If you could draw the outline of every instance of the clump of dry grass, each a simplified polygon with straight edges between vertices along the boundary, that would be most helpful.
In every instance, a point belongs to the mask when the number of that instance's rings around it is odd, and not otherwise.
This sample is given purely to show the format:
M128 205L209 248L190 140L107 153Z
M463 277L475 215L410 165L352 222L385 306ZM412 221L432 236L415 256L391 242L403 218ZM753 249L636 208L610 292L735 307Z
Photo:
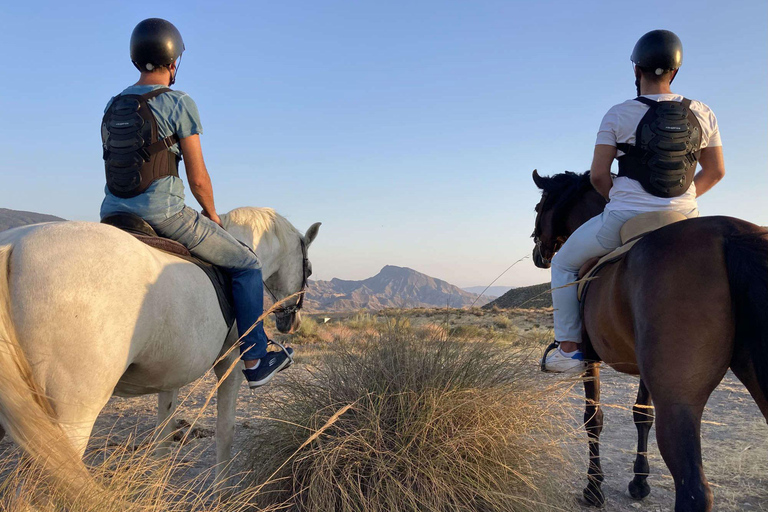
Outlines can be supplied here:
M466 345L440 339L418 338L415 330L393 323L376 339L353 337L337 345L310 373L294 373L269 408L278 420L264 425L253 445L250 460L260 504L310 511L486 511L551 510L561 492L554 492L553 487L566 479L555 476L566 467L560 436L568 430L560 426L555 397L532 377L531 366L493 343ZM307 444L307 439L325 425L323 433ZM337 411L351 405L340 417Z
M253 487L238 489L217 488L210 484L213 469L181 483L176 477L192 466L192 462L184 462L180 456L181 444L168 457L159 459L154 456L154 444L149 442L136 445L136 437L129 437L125 442L116 445L106 444L88 453L89 471L99 488L88 495L73 499L19 454L9 454L0 468L0 510L4 512L115 512L253 512L257 510L253 505L258 490ZM218 499L219 491L227 492L231 490L231 499L222 502ZM194 459L195 450L187 454L187 459Z

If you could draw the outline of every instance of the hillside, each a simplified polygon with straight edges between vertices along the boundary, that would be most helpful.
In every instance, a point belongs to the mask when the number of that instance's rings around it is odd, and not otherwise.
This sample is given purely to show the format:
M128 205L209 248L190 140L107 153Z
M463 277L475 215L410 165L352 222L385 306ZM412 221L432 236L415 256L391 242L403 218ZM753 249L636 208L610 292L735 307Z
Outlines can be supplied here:
M490 308L495 306L501 308L505 308L522 307L529 308L552 307L552 300L550 290L550 282L519 288L514 288L495 300L482 307L485 308Z
M408 268L387 265L377 275L361 281L345 280L335 278L329 281L311 281L307 294L305 306L310 310L327 312L366 309L377 310L385 308L442 307L460 308L469 306L476 301L478 306L485 304L488 300L484 298L477 300L477 296L439 279L434 278Z
M501 296L508 291L514 287L508 286L492 286L488 287L484 286L474 286L470 287L461 288L465 291L476 294L480 294L483 293L483 296L490 299L494 299Z
M0 208L0 231L29 224L39 223L43 222L60 221L64 220L64 219L51 215L35 213L34 212L20 211L3 208Z

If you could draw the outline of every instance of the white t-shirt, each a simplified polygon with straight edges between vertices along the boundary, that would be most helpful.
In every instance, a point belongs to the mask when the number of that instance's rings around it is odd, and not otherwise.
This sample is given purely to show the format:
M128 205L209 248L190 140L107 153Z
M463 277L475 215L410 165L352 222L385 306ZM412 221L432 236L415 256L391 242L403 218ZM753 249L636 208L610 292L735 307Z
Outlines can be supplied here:
M647 192L638 181L625 177L616 177L613 181L606 210L629 210L642 211L673 210L687 213L697 208L696 189L694 184L681 196L670 198L657 197ZM608 145L615 146L619 143L635 144L635 132L638 124L649 108L647 105L633 99L614 106L604 116L597 136L596 145ZM701 148L718 146L722 146L716 118L711 109L703 103L693 100L690 108L701 124ZM658 101L683 101L683 96L676 94L651 94L643 97ZM623 155L623 151L617 151L617 158Z

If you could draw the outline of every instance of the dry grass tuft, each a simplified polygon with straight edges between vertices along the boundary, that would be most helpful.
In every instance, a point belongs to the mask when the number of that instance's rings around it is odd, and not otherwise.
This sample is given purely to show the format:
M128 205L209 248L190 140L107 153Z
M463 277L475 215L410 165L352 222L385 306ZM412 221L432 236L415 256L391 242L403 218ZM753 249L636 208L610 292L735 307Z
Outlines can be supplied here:
M560 437L567 433L560 425L556 398L531 375L530 365L496 344L461 344L429 337L393 318L377 338L353 336L335 346L311 372L295 372L269 407L278 421L263 425L249 459L256 484L263 487L257 501L264 506L283 506L293 510L320 511L512 511L557 509L557 500L563 493L553 488L566 465Z
M253 505L258 490L253 487L232 490L230 499L220 502L218 491L227 492L231 489L217 489L210 484L212 470L182 483L178 482L177 476L192 466L192 462L183 462L179 453L181 445L166 458L158 459L153 454L154 445L150 442L135 446L136 438L131 438L119 445L107 445L89 453L89 471L100 487L98 496L73 500L58 486L52 484L45 474L37 470L20 456L10 456L0 468L0 512L116 512L254 512L258 510Z

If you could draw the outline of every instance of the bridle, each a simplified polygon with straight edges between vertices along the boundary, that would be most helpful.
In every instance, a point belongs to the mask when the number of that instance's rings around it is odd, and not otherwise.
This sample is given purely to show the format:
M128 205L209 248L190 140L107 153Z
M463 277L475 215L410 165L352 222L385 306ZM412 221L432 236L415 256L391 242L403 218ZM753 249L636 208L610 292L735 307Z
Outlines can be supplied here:
M542 193L542 197L536 208L537 213L535 221L534 230L533 234L531 235L534 241L535 246L541 251L541 243L540 236L541 232L540 225L540 219L549 194L545 189ZM556 253L559 249L564 244L568 237L566 236L558 236L555 240L553 249L553 253ZM555 212L558 219L562 219L566 214L570 212L574 205L575 204L566 204L568 210Z
M544 190L540 201L537 205L536 210L537 213L534 226L534 231L532 237L536 246L539 246L541 242L539 236L541 232L539 225L540 223L540 219L543 209L545 203L548 195L548 191Z
M303 305L309 278L312 274L312 269L307 254L307 247L303 238L300 238L300 244L302 252L302 271L303 273L301 289L298 293L299 297L295 304L288 306L279 306L273 309L273 312L277 315L283 316L297 313L302 309ZM264 280L264 287L276 303L280 301Z

